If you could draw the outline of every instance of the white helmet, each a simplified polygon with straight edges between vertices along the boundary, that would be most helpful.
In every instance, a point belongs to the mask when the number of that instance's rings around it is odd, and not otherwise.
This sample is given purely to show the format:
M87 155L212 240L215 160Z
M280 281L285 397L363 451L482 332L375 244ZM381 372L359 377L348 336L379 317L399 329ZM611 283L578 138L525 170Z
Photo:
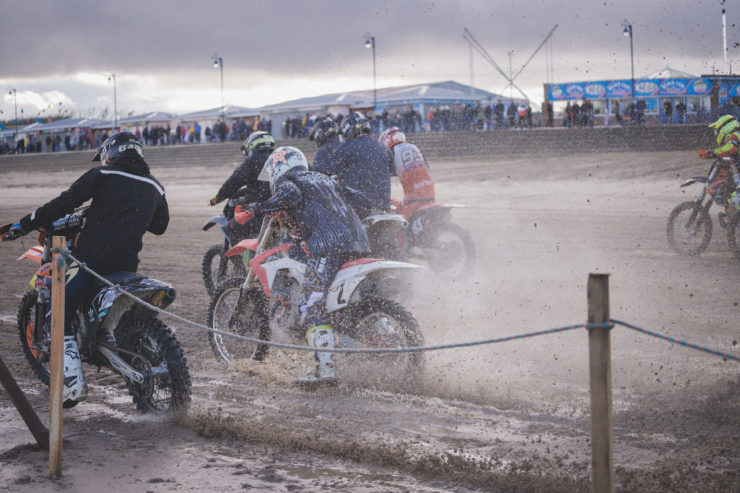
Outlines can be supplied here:
M291 169L308 170L308 163L305 156L299 149L289 146L281 146L274 150L267 159L257 180L265 181L269 181L271 190L274 194L275 184L279 178Z

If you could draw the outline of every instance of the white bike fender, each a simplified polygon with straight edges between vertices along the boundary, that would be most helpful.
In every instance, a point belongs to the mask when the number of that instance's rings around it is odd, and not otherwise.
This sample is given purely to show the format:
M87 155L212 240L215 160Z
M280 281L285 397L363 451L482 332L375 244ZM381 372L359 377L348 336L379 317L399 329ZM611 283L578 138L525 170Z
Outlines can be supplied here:
M297 261L287 257L283 257L273 261L263 263L262 266L265 270L268 284L270 289L272 289L276 275L281 270L288 270L290 277L293 277L299 284L303 284L305 276L305 265Z
M422 268L422 266L405 262L383 260L381 261L360 264L340 270L337 274L328 292L327 296L326 307L328 312L332 312L341 308L347 305L357 287L370 273L381 270L404 269L411 269Z
M405 228L408 224L406 220L403 215L397 214L379 214L375 215L371 215L365 218L363 221L368 227L374 226L376 223L383 222L394 222Z

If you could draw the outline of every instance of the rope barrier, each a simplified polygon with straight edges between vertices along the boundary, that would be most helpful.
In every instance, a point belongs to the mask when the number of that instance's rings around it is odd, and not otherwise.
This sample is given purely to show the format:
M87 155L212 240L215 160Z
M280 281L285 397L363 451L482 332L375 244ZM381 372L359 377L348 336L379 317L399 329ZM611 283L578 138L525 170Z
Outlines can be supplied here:
M674 343L700 351L719 356L726 360L728 359L736 361L740 361L740 357L732 354L723 352L693 343L678 339L658 333L618 320L612 319L614 323L623 326L641 333Z
M402 353L431 351L478 346L498 343L567 331L579 328L612 328L616 325L621 325L636 331L693 349L719 356L726 360L740 361L740 357L647 330L619 320L611 319L610 322L577 324L497 338L474 341L427 346L384 348L321 348L321 352L326 352L352 354L361 354ZM268 341L231 332L219 330L184 318L155 306L137 297L99 275L65 249L53 249L52 251L77 262L83 269L105 284L138 303L156 312L197 328L213 333L247 342L279 348L292 350L316 352L316 348L306 346Z

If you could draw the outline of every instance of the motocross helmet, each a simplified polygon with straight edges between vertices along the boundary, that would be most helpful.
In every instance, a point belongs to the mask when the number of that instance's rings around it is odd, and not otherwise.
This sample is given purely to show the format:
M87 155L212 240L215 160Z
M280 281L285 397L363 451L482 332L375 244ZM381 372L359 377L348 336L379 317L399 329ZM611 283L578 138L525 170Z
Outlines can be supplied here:
M740 128L740 123L736 120L734 116L728 114L722 116L708 127L714 129L717 136L716 140L718 145L721 145L726 137L733 132Z
M272 152L266 161L258 179L262 181L269 181L271 190L274 194L276 181L290 170L295 169L306 171L309 169L307 160L305 156L299 149L289 146L281 146Z
M272 135L264 131L256 131L249 135L241 148L241 153L246 156L251 157L253 151L261 149L275 150L275 141Z
M406 142L406 138L404 133L397 127L393 126L384 131L379 138L380 142L386 145L391 149L397 144Z
M329 117L327 117L315 123L309 134L309 140L315 140L318 146L319 147L323 146L329 139L339 133L339 126L334 120Z
M133 133L125 131L117 133L107 138L98 149L92 161L100 161L103 166L108 166L122 157L139 158L143 158L142 144Z
M342 121L341 133L347 141L355 138L363 134L369 134L371 131L370 123L366 117L360 113L352 112Z

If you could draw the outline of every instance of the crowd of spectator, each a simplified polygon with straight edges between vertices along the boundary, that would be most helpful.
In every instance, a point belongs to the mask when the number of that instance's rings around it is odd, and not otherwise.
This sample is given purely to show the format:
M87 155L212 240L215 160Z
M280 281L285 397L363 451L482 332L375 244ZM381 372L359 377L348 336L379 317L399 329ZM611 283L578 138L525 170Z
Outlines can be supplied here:
M534 125L531 106L523 102L517 103L513 101L503 102L499 100L494 103L484 101L471 104L443 105L432 107L423 115L412 107L386 110L380 113L370 112L366 115L371 125L372 133L379 134L388 128L395 126L407 134L422 132L471 131L485 131L497 129L515 128L519 129L528 128ZM284 123L284 135L288 138L306 138L315 122L325 117L330 116L341 125L342 115L328 115L307 113L287 118Z
M567 104L563 114L563 125L568 128L573 127L592 127L594 123L594 107L590 100L586 97L579 106L578 102L571 103L570 100Z
M366 114L374 134L379 134L389 127L396 126L406 133L460 131L485 131L507 129L524 129L539 125L553 126L553 111L551 102L546 105L545 120L533 118L532 109L526 101L498 100L452 105L440 105L429 108L424 115L410 106ZM238 118L230 123L219 118L212 126L203 128L198 121L182 122L173 129L169 124L165 126L152 124L131 129L146 146L182 144L208 142L244 141L252 132L260 130L272 133L272 120L263 118ZM108 136L108 130L74 129L62 135L49 136L30 134L14 143L0 140L0 154L49 152L96 149ZM622 106L618 99L610 102L616 125L646 125L646 103L642 98ZM594 123L594 106L587 97L580 102L568 102L563 112L563 127L592 127ZM326 116L331 116L341 124L342 115L330 115L306 113L287 118L283 123L283 135L287 138L307 138L315 122ZM681 100L674 105L670 100L664 100L657 121L662 124L688 123L686 106ZM714 120L721 114L733 114L740 119L740 105L735 101L729 100L711 111L699 110L692 116L692 120L701 123Z

